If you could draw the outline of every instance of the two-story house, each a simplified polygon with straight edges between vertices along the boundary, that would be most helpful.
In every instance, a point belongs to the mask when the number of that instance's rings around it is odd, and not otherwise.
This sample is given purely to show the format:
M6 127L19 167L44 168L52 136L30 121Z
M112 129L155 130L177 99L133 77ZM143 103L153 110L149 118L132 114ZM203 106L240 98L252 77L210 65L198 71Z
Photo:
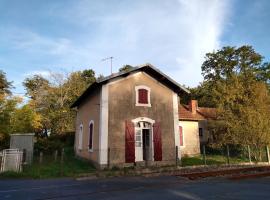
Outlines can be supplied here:
M103 167L110 163L111 166L115 165L124 166L130 163L138 163L147 161L150 164L161 165L175 163L177 145L179 157L181 150L181 141L183 141L183 136L180 124L179 117L180 95L187 95L189 91L156 68L149 64L141 66L136 67L126 72L121 72L104 78L94 83L76 100L72 106L77 109L75 144L75 151L77 156L90 160L99 167ZM198 148L195 152L191 152L192 155L200 152ZM188 143L189 139L185 137L185 142ZM197 140L198 145L200 140Z

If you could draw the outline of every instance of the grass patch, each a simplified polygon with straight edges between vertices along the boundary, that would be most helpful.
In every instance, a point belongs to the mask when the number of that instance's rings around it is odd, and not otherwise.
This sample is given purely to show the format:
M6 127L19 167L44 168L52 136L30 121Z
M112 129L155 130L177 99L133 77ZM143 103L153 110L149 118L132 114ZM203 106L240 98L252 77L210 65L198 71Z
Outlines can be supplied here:
M34 156L33 164L31 165L27 165L23 167L23 172L19 173L13 172L8 172L0 173L0 178L32 178L36 179L41 178L47 178L68 177L72 177L77 175L81 173L90 173L95 171L95 167L90 163L87 161L81 160L75 157L75 156L72 150L68 149L65 152L65 154L63 164L61 164L60 158L59 156L57 160L54 160L54 156L52 155L44 155L43 160L41 164L39 162L39 158L38 156Z
M202 156L196 156L192 157L183 157L182 160L182 166L189 166L204 165L204 161ZM206 164L209 165L217 165L226 164L227 162L227 157L220 155L207 155L206 158ZM248 160L247 158L235 157L230 157L230 164L238 164L246 162L248 162Z

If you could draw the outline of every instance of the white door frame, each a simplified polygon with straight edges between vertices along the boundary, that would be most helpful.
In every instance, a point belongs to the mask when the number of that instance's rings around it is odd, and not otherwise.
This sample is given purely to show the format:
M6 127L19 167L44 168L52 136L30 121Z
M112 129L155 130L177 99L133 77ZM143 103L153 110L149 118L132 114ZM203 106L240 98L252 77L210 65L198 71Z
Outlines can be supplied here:
M149 123L151 128L149 129L150 131L150 140L151 156L151 160L154 160L154 149L153 132L153 125L155 122L156 121L146 117L138 117L140 118L133 119L132 122L134 123L135 133L135 162L143 161L143 151L142 134L142 130L145 128L140 128L136 127L136 124L139 122L145 122ZM140 130L141 142L141 147L136 147L136 133L138 129ZM137 153L137 157L136 155Z

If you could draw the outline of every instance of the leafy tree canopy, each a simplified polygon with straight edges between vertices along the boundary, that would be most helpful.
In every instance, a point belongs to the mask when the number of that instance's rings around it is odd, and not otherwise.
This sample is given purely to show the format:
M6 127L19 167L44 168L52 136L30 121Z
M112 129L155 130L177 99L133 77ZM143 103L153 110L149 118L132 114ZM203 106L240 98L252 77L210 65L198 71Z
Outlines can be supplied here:
M222 144L249 144L258 148L270 143L270 112L270 99L268 87L269 85L269 63L263 63L263 57L259 54L250 46L243 46L238 48L234 47L225 47L215 52L206 54L206 59L202 66L202 73L204 77L204 82L197 88L193 91L195 96L199 97L199 102L205 105L211 105L217 108L217 112L218 119L210 123L213 132L217 143Z
M7 94L11 94L10 88L11 89L12 87L12 82L9 82L6 77L6 75L1 69L0 71L0 98Z

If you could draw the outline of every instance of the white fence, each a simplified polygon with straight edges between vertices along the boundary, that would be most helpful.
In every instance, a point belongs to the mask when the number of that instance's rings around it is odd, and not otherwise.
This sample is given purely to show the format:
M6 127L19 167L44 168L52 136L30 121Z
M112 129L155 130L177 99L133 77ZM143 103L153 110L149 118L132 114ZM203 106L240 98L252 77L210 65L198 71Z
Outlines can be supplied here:
M23 152L18 149L6 149L2 151L1 158L1 172L10 171L20 172L22 169Z

